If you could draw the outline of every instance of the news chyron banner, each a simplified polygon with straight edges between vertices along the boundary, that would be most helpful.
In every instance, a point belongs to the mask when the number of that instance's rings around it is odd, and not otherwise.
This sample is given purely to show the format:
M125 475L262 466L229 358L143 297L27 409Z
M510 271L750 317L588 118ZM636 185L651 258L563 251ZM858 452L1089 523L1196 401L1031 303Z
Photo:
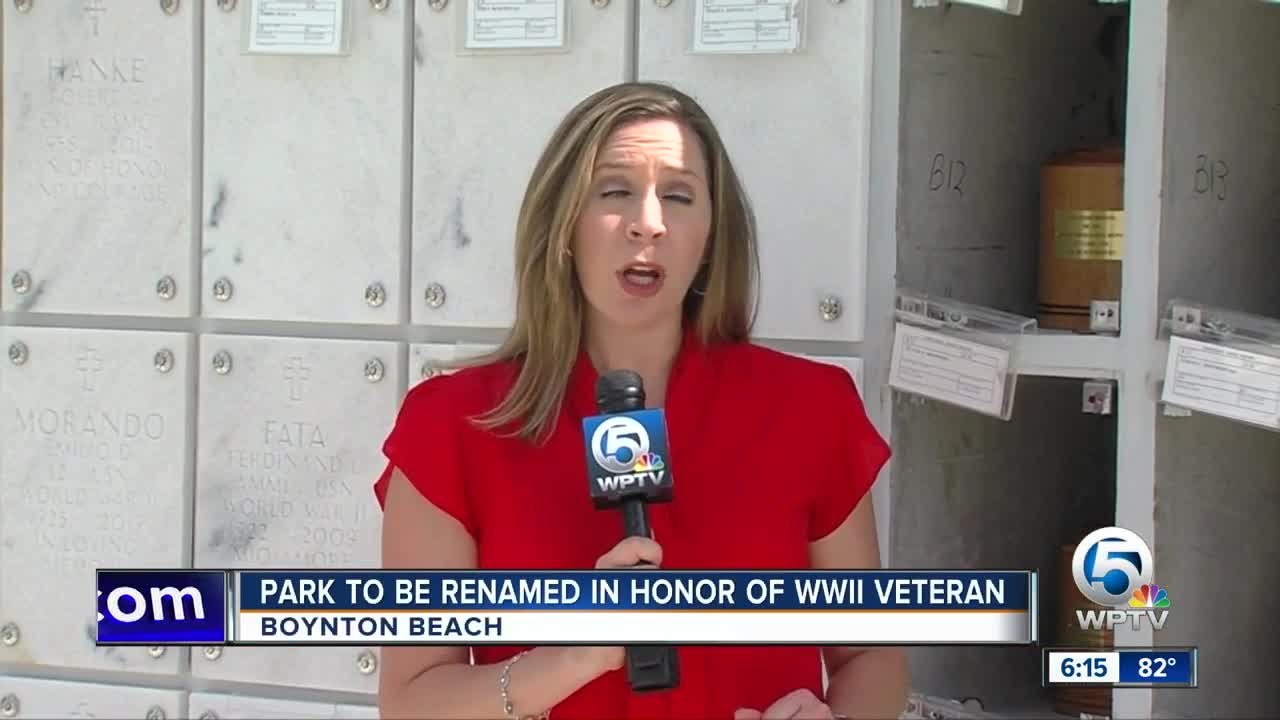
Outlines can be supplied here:
M98 570L98 645L478 645L809 644L832 645L937 645L977 644L1028 645L1037 642L1035 571L706 571L621 569L601 571L368 571Z

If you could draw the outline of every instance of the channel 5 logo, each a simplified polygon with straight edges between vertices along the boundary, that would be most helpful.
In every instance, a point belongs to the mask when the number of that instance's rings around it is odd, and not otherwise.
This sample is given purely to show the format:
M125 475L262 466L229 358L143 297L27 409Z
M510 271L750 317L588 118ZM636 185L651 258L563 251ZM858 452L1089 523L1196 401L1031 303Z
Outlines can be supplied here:
M1109 609L1103 610L1076 610L1077 622L1082 630L1112 629L1127 624L1139 630L1144 620L1156 630L1164 629L1170 603L1167 590L1152 582L1153 558L1149 547L1141 537L1129 530L1117 527L1107 527L1093 531L1078 544L1073 555L1072 572L1075 583L1085 599Z
M622 413L584 418L584 435L588 438L587 457L588 472L593 498L613 497L630 492L641 492L654 498L670 491L671 479L666 459L667 447L665 416L661 409L649 409Z

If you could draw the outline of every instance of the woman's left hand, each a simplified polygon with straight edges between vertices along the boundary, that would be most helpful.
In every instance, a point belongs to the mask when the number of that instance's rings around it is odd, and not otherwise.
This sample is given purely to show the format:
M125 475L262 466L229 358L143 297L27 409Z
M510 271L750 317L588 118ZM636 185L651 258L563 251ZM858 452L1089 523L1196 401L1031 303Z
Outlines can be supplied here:
M762 712L756 709L741 708L734 712L734 720L832 720L834 716L829 706L823 702L807 689L801 689L789 693L776 701Z

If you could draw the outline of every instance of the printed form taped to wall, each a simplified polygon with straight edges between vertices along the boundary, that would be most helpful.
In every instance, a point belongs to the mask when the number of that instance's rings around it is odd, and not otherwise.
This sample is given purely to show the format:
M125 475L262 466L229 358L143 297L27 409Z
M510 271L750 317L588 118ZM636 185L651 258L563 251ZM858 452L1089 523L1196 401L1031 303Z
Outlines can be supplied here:
M348 52L347 39L349 0L309 0L303 3L292 0L250 0L244 19L245 52L252 54L298 55L342 55Z
M1186 410L1197 411L1273 430L1280 430L1280 322L1268 318L1208 307L1187 301L1173 300L1161 325L1161 334L1169 343L1161 401Z
M566 0L467 0L463 31L464 35L464 48L468 50L519 50L563 48L566 44L567 28Z
M1011 417L1016 379L1016 357L1022 335L1035 329L1034 319L945 299L930 298L920 293L900 290L897 300L895 333L890 368L889 385L895 389L946 403L965 409L1007 420Z
M693 54L760 54L797 52L801 46L801 34L803 23L802 0L696 0L693 4Z

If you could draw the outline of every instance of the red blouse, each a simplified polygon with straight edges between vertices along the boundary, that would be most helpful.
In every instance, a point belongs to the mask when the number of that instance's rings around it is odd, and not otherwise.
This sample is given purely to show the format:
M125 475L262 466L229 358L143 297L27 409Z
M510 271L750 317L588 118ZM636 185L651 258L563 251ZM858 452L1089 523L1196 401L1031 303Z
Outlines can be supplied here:
M650 524L664 554L664 569L792 569L809 567L808 545L835 529L866 494L891 452L867 418L853 381L844 369L748 344L704 347L688 332L671 373L665 405L674 500L649 506ZM577 358L555 432L542 448L480 431L465 420L496 405L513 378L512 363L470 368L422 382L409 391L383 450L391 462L374 487L379 503L383 503L391 465L397 466L426 498L459 520L475 539L481 569L588 569L623 537L620 512L595 510L588 493L581 419L596 413L594 394L597 373L584 351ZM599 677L553 708L551 718L729 718L738 707L765 708L792 689L807 688L822 698L820 651L814 647L720 647L680 647L681 686L670 692L632 694L623 669ZM499 662L522 647L475 646L475 663Z

